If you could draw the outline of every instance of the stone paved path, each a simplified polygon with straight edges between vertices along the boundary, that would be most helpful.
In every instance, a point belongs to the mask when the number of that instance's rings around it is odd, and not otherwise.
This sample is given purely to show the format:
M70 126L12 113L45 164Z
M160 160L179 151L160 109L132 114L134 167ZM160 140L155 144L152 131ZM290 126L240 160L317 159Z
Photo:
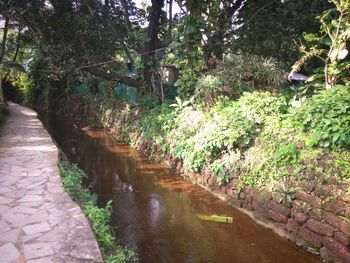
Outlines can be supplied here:
M23 262L33 263L56 262L103 262L100 251L89 224L78 205L73 202L63 190L57 166L57 150L50 137L32 110L10 103L8 108L10 113L6 122L0 126L0 263Z

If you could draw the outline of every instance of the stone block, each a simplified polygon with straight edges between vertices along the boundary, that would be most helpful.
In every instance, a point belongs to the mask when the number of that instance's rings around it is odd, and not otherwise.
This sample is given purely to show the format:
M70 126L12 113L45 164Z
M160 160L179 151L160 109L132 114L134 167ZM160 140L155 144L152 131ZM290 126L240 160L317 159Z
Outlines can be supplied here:
M344 202L340 200L331 200L324 205L324 209L335 214L342 215L344 215L345 211L345 209L347 206L348 205Z
M287 230L293 232L297 232L299 230L299 226L297 222L294 220L290 218L289 217L286 227Z
M318 184L320 185L317 185L314 192L316 196L323 198L327 196L329 196L332 191L332 186L330 185L324 185Z
M239 199L245 199L245 193L244 192L240 192L239 195Z
M252 205L251 203L248 203L246 209L250 211L252 211L253 210Z
M350 242L350 240L349 236L348 236L342 232L340 231L336 231L334 235L334 239L340 243L345 246L349 246Z
M291 213L291 209L273 200L271 200L268 205L268 208L286 216L289 217Z
M253 214L254 218L258 220L266 223L267 221L266 215L265 213L258 210L253 210Z
M335 260L335 256L330 250L325 247L322 247L320 250L320 255L323 261L323 262L328 263L333 263L337 262Z
M265 211L265 207L264 204L256 200L253 200L252 202L252 206L253 210L257 210L261 212Z
M315 208L311 210L309 215L310 217L311 218L321 221L323 217L323 210L316 208Z
M305 226L314 232L325 236L333 236L334 232L334 227L326 223L321 222L314 219L310 219L306 222Z
M320 207L321 205L321 201L322 201L319 197L315 196L312 195L300 190L301 191L297 191L295 195L295 198L303 201L315 207Z
M20 253L18 249L11 243L7 243L5 244L0 246L0 253L1 257L0 262L14 262L20 257Z
M294 205L292 210L295 212L301 212L307 214L309 214L313 208L311 205L305 202L300 200L296 200L295 202L294 200Z
M331 238L327 237L325 237L323 241L324 246L330 250L330 251L338 256L342 259L346 261L346 262L350 262L350 253L349 249L341 244L335 240Z
M320 235L312 231L305 227L301 227L299 231L299 236L309 243L310 244L315 248L320 248L322 245L323 236Z
M309 216L303 213L299 212L294 214L294 218L297 223L301 225L305 223L309 217L307 217Z
M301 187L306 193L310 193L313 192L317 184L317 181L316 180L308 181L305 180L305 181L301 183Z
M274 211L270 209L268 211L268 217L274 221L276 222L283 223L287 223L288 221L288 217L284 215Z
M323 216L325 221L331 225L338 229L347 235L350 236L350 224L346 221L342 219L341 218L340 216L327 212L325 212Z

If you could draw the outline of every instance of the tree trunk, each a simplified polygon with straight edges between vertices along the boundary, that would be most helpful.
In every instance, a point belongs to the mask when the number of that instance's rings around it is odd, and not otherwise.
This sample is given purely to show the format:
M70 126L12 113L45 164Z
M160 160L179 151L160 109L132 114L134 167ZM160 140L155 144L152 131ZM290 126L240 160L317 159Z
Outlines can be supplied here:
M5 23L4 28L2 41L1 45L0 62L0 64L3 60L5 54L6 44L8 30L9 24L9 19L7 16L5 19Z
M152 0L152 7L149 25L148 28L148 37L150 40L146 46L142 55L141 56L144 68L143 71L143 78L145 86L145 93L150 94L152 90L151 78L152 76L152 67L148 64L155 59L156 50L159 44L158 31L159 33L160 20L162 8L164 4L164 0Z

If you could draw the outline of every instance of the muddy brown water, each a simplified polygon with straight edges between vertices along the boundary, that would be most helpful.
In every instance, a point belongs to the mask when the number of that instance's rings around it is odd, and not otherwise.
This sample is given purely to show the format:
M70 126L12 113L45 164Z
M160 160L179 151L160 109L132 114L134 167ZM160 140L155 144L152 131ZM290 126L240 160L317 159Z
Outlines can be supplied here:
M317 263L319 259L307 252L301 250L272 231L257 224L248 216L229 206L206 191L175 175L161 165L141 155L126 145L116 143L110 134L101 129L83 130L74 126L81 127L85 124L75 124L70 120L56 115L40 114L41 119L53 138L72 162L76 162L88 174L89 178L87 183L91 184L98 197L99 204L103 205L109 200L113 200L113 216L111 224L115 227L120 244L138 253L139 262L162 263L179 263L183 262L190 263L200 262L265 263ZM233 224L201 221L195 217L197 213L209 215L214 214L232 216L234 220Z

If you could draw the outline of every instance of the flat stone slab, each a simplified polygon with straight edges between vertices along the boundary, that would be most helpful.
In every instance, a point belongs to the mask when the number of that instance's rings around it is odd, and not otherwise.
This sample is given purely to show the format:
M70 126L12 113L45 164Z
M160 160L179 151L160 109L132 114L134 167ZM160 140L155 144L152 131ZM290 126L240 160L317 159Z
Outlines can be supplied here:
M103 262L101 253L88 221L77 204L73 202L62 188L59 171L56 164L58 153L55 145L37 117L36 113L32 110L13 103L8 104L9 115L4 123L0 125L0 263L39 262Z

